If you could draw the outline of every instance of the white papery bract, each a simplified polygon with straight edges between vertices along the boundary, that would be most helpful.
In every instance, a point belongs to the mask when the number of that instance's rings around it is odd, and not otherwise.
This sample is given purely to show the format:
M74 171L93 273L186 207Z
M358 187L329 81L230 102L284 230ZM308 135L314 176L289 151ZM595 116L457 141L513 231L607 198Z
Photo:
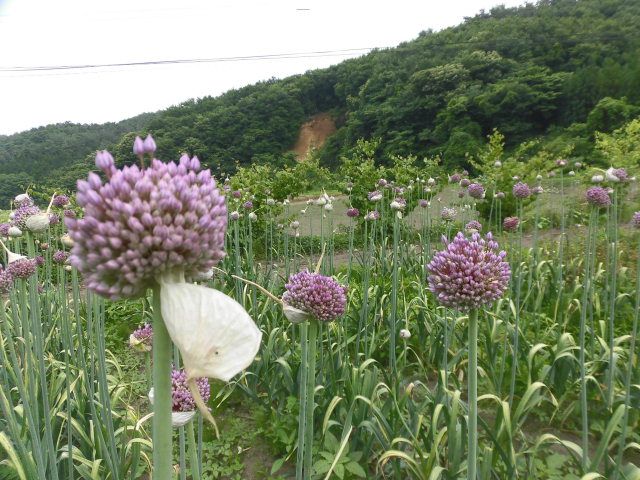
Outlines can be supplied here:
M262 334L244 308L233 299L217 290L183 282L173 282L161 281L161 312L170 337L180 350L185 370L190 378L203 377L215 378L227 381L251 364L259 348Z

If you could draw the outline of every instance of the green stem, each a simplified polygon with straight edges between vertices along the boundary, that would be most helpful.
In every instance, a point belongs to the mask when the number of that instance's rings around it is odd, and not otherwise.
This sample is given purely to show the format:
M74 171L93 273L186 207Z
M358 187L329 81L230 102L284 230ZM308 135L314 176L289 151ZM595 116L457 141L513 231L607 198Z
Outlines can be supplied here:
M308 351L306 408L305 411L306 416L305 433L305 439L304 443L305 447L304 458L304 479L310 479L312 471L312 453L314 433L314 404L315 383L316 377L315 372L317 339L319 326L317 320L310 320L308 328Z
M153 349L153 356L154 412L152 425L153 451L153 480L172 480L172 432L171 413L172 409L171 390L171 363L172 343L162 317L160 299L160 287L156 286L153 290L153 330L154 334Z
M200 480L201 478L199 468L197 447L195 439L194 428L194 421L190 421L186 426L189 446L190 460L190 468L191 472L192 480Z
M296 469L296 480L303 480L303 470L305 443L306 408L307 386L308 348L308 326L306 322L300 324L300 340L301 348L299 390L300 409L299 413L298 430L298 445Z
M469 315L469 352L468 393L469 410L468 417L468 471L467 480L476 480L477 444L478 437L477 426L477 355L478 333L478 314L477 310L472 310Z

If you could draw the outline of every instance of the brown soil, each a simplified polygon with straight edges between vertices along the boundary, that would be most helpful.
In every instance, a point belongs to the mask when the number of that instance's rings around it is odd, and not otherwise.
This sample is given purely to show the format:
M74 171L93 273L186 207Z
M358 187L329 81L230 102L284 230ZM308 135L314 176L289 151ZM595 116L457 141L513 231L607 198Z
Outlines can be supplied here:
M321 147L324 143L329 135L333 134L336 130L335 122L328 113L322 113L316 115L301 126L297 142L293 148L293 152L295 152L298 160L300 161L305 159L310 150Z

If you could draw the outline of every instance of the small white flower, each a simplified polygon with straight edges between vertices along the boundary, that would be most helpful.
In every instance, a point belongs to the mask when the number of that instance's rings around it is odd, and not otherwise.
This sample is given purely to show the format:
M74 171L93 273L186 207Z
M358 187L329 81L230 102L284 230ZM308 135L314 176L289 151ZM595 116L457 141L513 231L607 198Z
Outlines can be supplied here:
M593 175L591 179L592 182L595 183L600 183L604 181L604 176L602 175Z
M611 167L605 171L605 176L607 180L615 183L616 182L620 182L620 179L616 176L614 167Z
M494 167L497 167L498 168L502 166L502 162L500 160L496 160L494 163Z
M19 228L15 226L11 226L8 231L9 238L10 237L16 238L22 236L22 232Z
M301 210L300 213L302 215L306 215L307 211L306 207L305 209Z
M315 204L318 206L323 206L327 204L327 200L324 196L320 196L319 198L315 200Z
M258 220L257 219L257 214L254 212L250 212L248 215L249 220L254 221Z
M536 180L541 181L543 179L542 175L538 174L536 177Z
M11 212L9 215L9 219L12 220L16 219L15 218L15 212Z
M324 210L328 211L332 211L333 209L333 204L331 203L326 203L324 206Z
M411 334L409 330L405 329L401 329L400 332L400 337L404 339L407 339L411 337Z
M427 181L428 185L432 185L431 186L435 185L436 182L435 179L430 177Z
M66 234L60 237L61 244L62 243L65 247L69 248L73 247L74 243L73 239L67 234Z
M575 176L575 172L573 171L569 171L568 174L568 176Z
M431 193L432 191L433 190L429 187L425 187L424 190L425 193Z
M25 193L24 194L20 194L15 197L14 201L17 203L21 203L30 199L29 195Z
M27 218L25 222L26 227L31 231L35 233L41 233L47 230L49 226L50 222L50 216L46 213L38 213Z
M269 198L266 200L266 204L269 206L273 206L277 203L276 202L274 199L270 198Z
M396 210L401 210L404 208L402 204L397 201L393 200L390 205L391 209Z
M72 266L70 265L66 265L64 268L66 271L71 272L72 270Z

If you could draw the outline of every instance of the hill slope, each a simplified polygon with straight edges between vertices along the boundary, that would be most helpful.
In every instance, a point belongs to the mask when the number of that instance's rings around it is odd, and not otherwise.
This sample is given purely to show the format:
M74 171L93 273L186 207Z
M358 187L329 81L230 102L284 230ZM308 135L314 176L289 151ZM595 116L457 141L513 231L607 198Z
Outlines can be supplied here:
M50 181L70 185L71 175L90 167L86 155L109 144L126 161L133 161L130 146L131 135L121 137L126 131L152 132L157 140L160 158L173 158L183 151L198 155L206 164L229 173L235 163L273 162L294 147L302 124L321 112L330 112L338 130L328 138L320 153L323 163L333 166L341 154L347 154L358 138L380 137L383 145L377 155L383 163L392 154L440 155L447 166L463 165L466 153L474 153L494 127L507 135L507 146L542 136L548 139L560 138L562 147L572 149L575 155L588 155L593 130L610 130L637 113L640 102L640 2L620 0L549 0L513 9L499 7L466 20L463 24L437 32L423 32L417 39L327 68L279 80L271 80L228 92L220 96L191 100L157 113L114 124L88 126L67 124L50 126L0 138L0 200L21 182L35 179L41 182L41 172L55 170Z

